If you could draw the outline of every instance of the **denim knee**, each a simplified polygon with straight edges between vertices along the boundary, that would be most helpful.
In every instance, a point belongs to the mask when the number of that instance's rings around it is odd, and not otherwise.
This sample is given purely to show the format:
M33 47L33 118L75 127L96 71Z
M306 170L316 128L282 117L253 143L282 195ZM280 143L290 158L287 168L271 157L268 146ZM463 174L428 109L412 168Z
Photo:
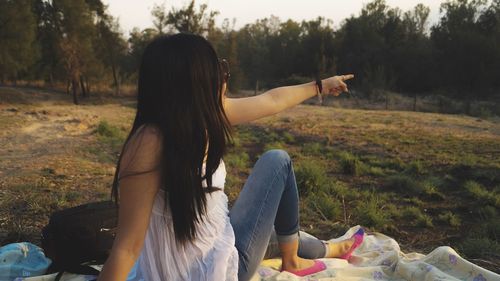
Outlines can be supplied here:
M279 149L273 149L266 151L260 158L264 159L267 161L275 161L277 165L278 164L283 165L287 165L291 163L291 159L289 155L285 150Z

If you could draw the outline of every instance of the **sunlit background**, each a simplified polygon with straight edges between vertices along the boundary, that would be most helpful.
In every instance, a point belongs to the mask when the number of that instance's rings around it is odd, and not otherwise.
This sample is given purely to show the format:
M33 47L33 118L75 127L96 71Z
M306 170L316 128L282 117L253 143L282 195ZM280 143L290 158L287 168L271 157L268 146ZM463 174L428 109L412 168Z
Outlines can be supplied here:
M239 28L258 19L261 19L273 15L278 17L283 20L290 19L297 21L316 19L319 16L333 20L334 26L338 26L343 20L353 15L358 15L364 4L370 2L365 0L281 0L274 0L270 1L266 0L243 1L227 0L213 0L209 1L197 1L198 4L206 3L210 9L219 11L218 24L225 18L236 19L236 23L235 28ZM155 4L160 5L164 3L167 8L176 7L181 7L186 5L190 2L186 0L174 0L165 2L160 0L145 0L141 1L129 0L105 0L104 3L109 5L109 12L114 16L119 18L122 29L127 32L136 27L142 29L151 26L151 16L150 12ZM387 4L392 7L398 7L404 11L410 10L418 4L421 3L431 8L431 13L429 17L429 21L431 25L439 20L439 10L440 4L444 1L438 0L387 0Z

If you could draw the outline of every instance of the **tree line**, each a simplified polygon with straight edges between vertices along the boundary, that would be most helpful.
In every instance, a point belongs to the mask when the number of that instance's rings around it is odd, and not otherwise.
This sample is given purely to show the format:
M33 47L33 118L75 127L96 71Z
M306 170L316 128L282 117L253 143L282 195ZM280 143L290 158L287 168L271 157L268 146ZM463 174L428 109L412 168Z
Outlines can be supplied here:
M386 91L395 91L410 95L439 93L469 101L497 96L500 88L500 0L448 0L441 5L439 21L430 27L429 20L430 9L421 3L408 12L388 6L385 0L375 0L365 5L359 14L346 19L335 29L332 20L321 17L306 21L283 20L270 16L236 29L234 20L225 19L219 27L216 23L218 12L210 10L206 4L197 5L194 0L180 8L157 5L152 9L152 26L143 30L135 28L127 35L123 34L116 18L110 15L102 0L0 0L0 78L2 82L21 80L43 80L49 85L64 82L78 104L78 97L87 96L95 85L106 84L119 96L122 84L135 84L141 56L146 45L158 35L180 32L189 32L203 35L214 45L220 56L229 60L231 68L230 91L235 92L241 89L259 89L306 81L335 73L355 73L357 77L352 85L368 96L375 97Z

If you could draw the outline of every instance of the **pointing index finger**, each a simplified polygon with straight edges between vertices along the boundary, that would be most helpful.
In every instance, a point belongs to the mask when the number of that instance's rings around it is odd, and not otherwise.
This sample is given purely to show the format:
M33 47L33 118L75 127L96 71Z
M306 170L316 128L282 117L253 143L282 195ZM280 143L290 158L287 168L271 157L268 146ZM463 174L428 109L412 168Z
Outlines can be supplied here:
M349 74L347 75L342 75L341 77L342 81L344 81L349 80L354 78L354 75L353 74Z

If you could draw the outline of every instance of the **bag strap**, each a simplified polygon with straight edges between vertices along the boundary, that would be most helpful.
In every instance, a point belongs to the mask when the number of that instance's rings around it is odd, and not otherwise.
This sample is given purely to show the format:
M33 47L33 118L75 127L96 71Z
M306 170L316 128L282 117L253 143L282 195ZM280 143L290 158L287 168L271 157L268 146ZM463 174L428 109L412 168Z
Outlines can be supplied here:
M69 266L65 266L65 270L61 271L59 271L54 280L55 281L60 281L64 272L85 275L94 275L98 276L100 273L100 271L90 266L86 265L73 265Z

